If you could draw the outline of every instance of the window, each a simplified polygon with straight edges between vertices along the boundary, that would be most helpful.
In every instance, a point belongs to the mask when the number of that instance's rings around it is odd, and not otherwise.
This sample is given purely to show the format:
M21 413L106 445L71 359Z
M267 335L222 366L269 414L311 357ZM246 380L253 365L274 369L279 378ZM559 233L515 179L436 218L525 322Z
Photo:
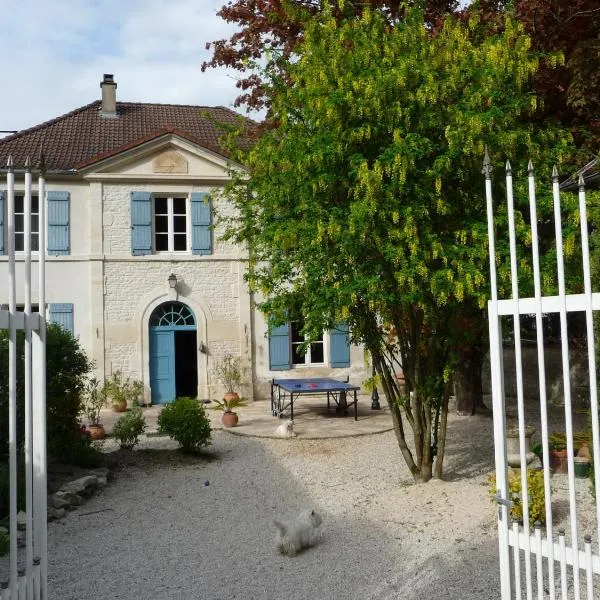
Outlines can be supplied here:
M39 311L39 305L37 304L32 304L31 307L31 312L34 313L38 313ZM19 304L17 305L16 306L16 311L19 312L24 312L25 308L24 304Z
M208 192L192 192L189 196L168 196L154 195L149 191L133 191L131 195L131 251L133 256L139 256L165 252L190 252L194 255L212 255L211 214L211 202L206 197Z
M188 250L188 234L187 201L186 197L154 197L154 214L153 218L154 230L154 248L156 252L179 252Z
M301 345L305 343L306 337L300 332L305 324L301 321L295 321L290 324L291 342L291 347L292 365L324 364L324 348L323 333L318 340L314 340L306 349L306 353L301 353L300 349Z
M25 251L25 199L23 194L15 194L14 200L15 210L15 251ZM37 195L32 195L31 202L31 251L39 251L39 201Z
M300 353L299 348L305 341L305 337L301 333L303 324L300 320L269 328L269 369L276 371L288 370L296 366L309 365L336 368L345 368L350 366L349 330L347 324L340 324L328 331L323 333L319 339L311 342L305 354Z

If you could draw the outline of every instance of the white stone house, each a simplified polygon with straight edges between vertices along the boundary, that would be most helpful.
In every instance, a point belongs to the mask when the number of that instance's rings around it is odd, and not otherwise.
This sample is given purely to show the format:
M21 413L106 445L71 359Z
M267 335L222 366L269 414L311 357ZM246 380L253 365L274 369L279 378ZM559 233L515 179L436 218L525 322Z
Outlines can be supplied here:
M23 175L26 157L30 156L34 173L43 147L48 194L46 199L47 263L46 314L74 333L93 360L98 376L108 376L116 370L144 382L146 402L163 403L185 394L209 399L223 392L213 374L214 361L226 352L241 356L248 368L243 394L250 398L267 398L272 377L335 376L359 385L365 377L363 349L348 345L345 331L326 332L304 357L295 351L299 342L296 323L269 333L264 317L254 308L244 280L245 250L220 240L220 230L213 228L213 210L228 210L225 202L217 196L208 201L208 192L217 191L227 180L231 162L219 143L222 131L217 124L233 124L241 117L227 108L118 102L113 75L103 76L101 99L54 119L0 140L0 164L6 165L9 156L13 157L16 187L16 250L23 249ZM0 282L8 278L6 178L0 178ZM37 250L38 212L37 181L34 175L32 234L32 248ZM0 303L7 303L6 285L0 284ZM17 255L17 271L22 273L25 257ZM33 294L36 298L36 266L33 262ZM25 301L21 289L17 303Z

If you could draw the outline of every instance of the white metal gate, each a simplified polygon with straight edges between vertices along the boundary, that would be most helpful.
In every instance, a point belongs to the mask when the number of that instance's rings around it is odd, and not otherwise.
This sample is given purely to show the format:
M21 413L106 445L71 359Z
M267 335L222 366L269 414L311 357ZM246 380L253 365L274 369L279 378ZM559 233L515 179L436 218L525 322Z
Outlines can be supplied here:
M47 468L46 445L46 416L45 293L45 181L42 168L38 182L39 216L38 293L39 314L32 311L32 280L31 215L32 175L27 158L24 176L24 192L23 227L24 247L22 278L24 306L22 311L17 310L17 293L15 247L15 179L12 159L9 157L6 190L6 242L9 269L8 286L2 281L0 303L8 303L8 310L0 310L0 329L9 330L9 422L0 425L9 429L9 464L10 486L9 521L10 552L7 565L8 579L5 574L0 584L0 600L35 600L47 598ZM24 434L23 461L17 460L22 450L18 447L17 396L17 330L24 331ZM17 506L24 501L18 497L18 481L20 462L24 462L25 493L24 504L24 518L25 544L18 544Z
M499 300L497 289L493 205L490 161L486 151L484 167L489 240L491 299L488 304L490 345L490 358L493 402L500 570L502 599L519 598L576 598L600 598L598 540L600 521L600 466L596 467L590 493L595 490L589 522L593 524L591 532L578 530L582 498L577 493L574 464L573 411L568 340L567 314L576 311L584 313L586 324L593 456L600 456L593 319L593 311L600 309L600 294L592 292L590 271L586 200L583 177L579 177L579 203L583 264L583 294L566 294L565 283L560 191L557 170L553 170L552 187L556 241L558 296L542 296L538 239L536 197L533 169L530 161L528 182L531 229L534 296L530 298L519 298L512 170L508 161L506 165L506 186L512 292L512 298ZM529 525L530 500L527 483L526 415L523 388L522 346L520 315L535 315L539 392L538 404L544 483L545 527ZM549 428L542 315L559 314L560 323L564 401L564 427L566 435L568 475L564 478L561 522L556 525L558 500L553 496L555 484L550 467ZM511 319L514 332L517 413L519 440L521 500L523 515L522 523L510 522L511 497L509 493L506 442L506 404L501 323L503 317ZM560 527L555 533L553 524Z

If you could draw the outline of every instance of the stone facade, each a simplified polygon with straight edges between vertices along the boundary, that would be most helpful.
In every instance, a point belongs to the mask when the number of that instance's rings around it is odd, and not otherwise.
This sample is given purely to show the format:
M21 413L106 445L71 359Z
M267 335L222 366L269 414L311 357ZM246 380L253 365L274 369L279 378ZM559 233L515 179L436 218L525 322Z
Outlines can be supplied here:
M333 369L322 367L273 372L269 370L269 347L265 320L252 306L252 300L243 278L246 259L244 249L221 239L223 227L218 225L212 233L212 249L208 255L196 255L191 252L161 252L137 256L132 253L131 192L148 192L155 195L190 198L193 192L211 192L213 213L229 217L234 209L217 194L227 180L229 166L224 159L173 135L143 148L135 148L80 171L71 178L48 179L48 189L70 192L70 250L68 255L47 258L47 302L73 303L73 331L94 362L97 376L106 378L118 369L126 376L143 381L145 402L151 400L150 319L153 311L164 303L176 300L187 305L195 317L196 347L193 363L197 365L197 395L202 398L218 397L224 390L214 377L214 362L227 352L241 356L248 376L241 392L249 399L266 398L270 392L270 381L273 377L314 376L350 377L353 383L359 384L367 377L361 348L352 348L350 368ZM0 256L0 280L6 280L7 256ZM169 287L168 278L172 273L177 279L176 290ZM21 259L16 267L24 268Z

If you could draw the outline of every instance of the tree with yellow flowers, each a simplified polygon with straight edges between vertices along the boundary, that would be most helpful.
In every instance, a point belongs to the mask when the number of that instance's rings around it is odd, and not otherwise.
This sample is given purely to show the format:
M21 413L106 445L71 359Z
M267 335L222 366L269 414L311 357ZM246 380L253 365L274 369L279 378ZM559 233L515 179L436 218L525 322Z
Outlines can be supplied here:
M396 21L372 9L341 21L326 10L306 23L304 40L289 65L285 82L270 78L272 120L277 126L264 132L252 148L239 153L238 160L247 167L247 175L235 177L225 193L238 209L236 217L226 217L229 238L249 247L248 283L274 326L301 315L309 338L342 322L349 324L352 341L363 344L372 358L378 383L390 405L399 448L417 483L442 476L451 380L461 349L481 340L485 326L485 305L488 295L487 233L481 169L485 145L501 165L507 157L525 167L528 160L560 161L568 140L552 129L536 130L525 119L537 106L529 86L539 60L529 52L529 39L517 23L508 19L503 33L483 39L471 34L475 25L450 19L434 34L426 27L421 10L407 7ZM402 369L406 385L400 386L395 375Z

